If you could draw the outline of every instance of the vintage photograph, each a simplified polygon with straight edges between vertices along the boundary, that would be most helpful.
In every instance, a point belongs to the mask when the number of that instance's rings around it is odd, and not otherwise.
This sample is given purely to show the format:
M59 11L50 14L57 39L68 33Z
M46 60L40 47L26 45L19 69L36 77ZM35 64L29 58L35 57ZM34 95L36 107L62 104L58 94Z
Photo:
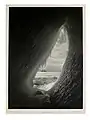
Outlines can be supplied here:
M7 84L8 82L8 109L83 109L83 7L77 7L69 6L71 7L47 6L38 6L18 7L8 6L8 35L8 79Z

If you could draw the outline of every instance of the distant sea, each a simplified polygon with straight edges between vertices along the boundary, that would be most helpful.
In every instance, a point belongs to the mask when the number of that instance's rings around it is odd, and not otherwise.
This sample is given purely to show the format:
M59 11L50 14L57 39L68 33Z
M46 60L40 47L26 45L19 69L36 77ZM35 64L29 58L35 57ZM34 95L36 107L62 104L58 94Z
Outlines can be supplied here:
M37 72L36 76L34 77L36 78L40 78L38 77L42 78L55 77L59 78L58 77L60 76L60 72Z

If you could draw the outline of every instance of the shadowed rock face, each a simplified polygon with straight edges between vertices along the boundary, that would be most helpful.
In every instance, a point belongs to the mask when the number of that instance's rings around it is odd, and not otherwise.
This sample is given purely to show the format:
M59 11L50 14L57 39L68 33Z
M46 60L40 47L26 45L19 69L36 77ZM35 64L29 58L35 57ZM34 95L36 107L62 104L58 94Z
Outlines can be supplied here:
M10 8L9 17L9 80L8 84L9 96L8 104L9 102L9 108L78 108L82 108L83 98L83 59L82 40L83 42L82 33L82 8ZM38 93L38 90L33 88L33 79L39 67L48 56L54 45L58 37L60 27L63 23L66 28L68 33L69 39L69 50L67 58L62 71L61 76L56 84L48 92L40 91Z

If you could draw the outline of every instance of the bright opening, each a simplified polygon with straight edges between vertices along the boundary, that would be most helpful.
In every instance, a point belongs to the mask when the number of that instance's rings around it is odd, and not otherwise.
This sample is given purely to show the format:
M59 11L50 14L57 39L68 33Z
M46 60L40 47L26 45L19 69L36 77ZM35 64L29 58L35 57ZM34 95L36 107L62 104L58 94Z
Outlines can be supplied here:
M49 56L46 61L45 61L43 65L41 65L33 81L33 87L36 88L47 91L52 88L54 84L58 81L58 79L60 76L62 69L63 66L67 56L69 43L68 42L68 35L66 30L64 26L62 26L61 30L60 28L60 33L55 45L52 50Z

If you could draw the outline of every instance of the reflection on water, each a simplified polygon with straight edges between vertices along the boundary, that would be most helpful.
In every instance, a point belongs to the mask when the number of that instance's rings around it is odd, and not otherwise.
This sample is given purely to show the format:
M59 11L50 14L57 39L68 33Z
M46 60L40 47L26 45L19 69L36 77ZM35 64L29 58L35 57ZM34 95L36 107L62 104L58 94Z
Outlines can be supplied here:
M48 90L56 83L60 75L62 68L67 56L68 50L68 37L66 29L63 27L60 32L60 34L55 45L52 50L49 57L47 59L44 63L45 64L41 65L33 81L33 87L36 88L47 91Z

